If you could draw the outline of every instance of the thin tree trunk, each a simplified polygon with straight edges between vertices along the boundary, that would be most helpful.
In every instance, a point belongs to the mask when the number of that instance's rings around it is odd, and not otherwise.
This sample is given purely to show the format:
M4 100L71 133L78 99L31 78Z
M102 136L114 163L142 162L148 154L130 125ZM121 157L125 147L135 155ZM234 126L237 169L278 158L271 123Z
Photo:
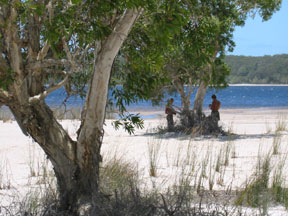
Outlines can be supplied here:
M194 100L193 111L195 113L199 116L201 116L202 115L204 99L207 92L208 86L204 81L201 81L197 92ZM213 64L215 60L219 49L217 40L215 40L215 50L213 55L210 59L210 63L211 62L207 67L206 69L209 73L209 77L211 80L212 70L212 62Z
M181 104L182 110L185 114L185 112L189 112L190 100L190 95L192 94L189 94L190 90L187 94L185 93L184 84L179 81L180 80L175 79L173 82L173 84L180 95L181 99Z
M202 81L200 84L198 89L194 100L193 111L195 113L198 115L201 115L203 110L203 105L204 99L207 91L207 87L208 88L206 84Z

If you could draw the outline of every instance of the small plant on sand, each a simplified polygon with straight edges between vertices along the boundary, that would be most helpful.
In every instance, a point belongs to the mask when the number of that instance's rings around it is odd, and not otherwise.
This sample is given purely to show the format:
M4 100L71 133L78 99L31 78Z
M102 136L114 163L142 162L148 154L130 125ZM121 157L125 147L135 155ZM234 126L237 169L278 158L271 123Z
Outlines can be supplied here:
M279 132L276 132L273 138L273 147L272 145L273 150L273 152L272 150L273 155L277 155L279 153L279 149L281 144L281 134L280 136Z
M222 160L223 162L223 148L221 147L217 156L216 162L215 169L216 172L220 172L221 166L223 164Z
M1 204L0 209L0 215L11 216L53 216L68 216L69 214L61 211L59 207L59 200L58 193L56 189L56 184L51 185L45 184L45 185L29 188L25 195L23 196L17 191L12 191L10 196L10 200L9 204Z
M138 178L138 172L136 168L132 164L114 156L114 158L113 158L108 161L104 163L100 170L100 180L101 178L100 185L101 191L105 194L111 194L115 193L115 190L117 190L118 195L127 192L129 187L129 183L130 183L134 182L138 184L139 179Z
M285 172L284 167L286 163L287 159L287 153L286 155L280 158L279 158L278 162L279 161L274 171L273 176L271 190L271 192L274 198L277 203L281 203L286 207L284 208L288 209L288 188L285 188L284 184L285 184L286 179L284 175L283 176L283 172Z
M224 148L224 159L225 157L224 162L224 164L222 165L227 166L229 165L230 154L231 156L232 142L230 141L228 142L226 142Z
M266 134L270 134L272 131L271 124L270 126L269 122L265 121L266 133Z
M237 158L236 146L234 142L232 142L231 145L231 150L232 148L231 153L231 158L233 159Z
M1 159L0 157L0 190L7 190L11 189L11 184L9 176L11 175L9 175L10 173L10 169L11 171L9 164L7 160L3 160L3 156Z
M208 178L207 173L207 167L210 160L211 154L210 150L208 147L205 155L205 156L200 163L200 170L201 170L199 174L196 190L197 190L197 193L200 193L203 186L204 179Z
M101 193L104 195L104 199L99 200L99 205L95 206L95 212L97 212L97 215L155 215L157 194L152 192L152 193L146 192L140 189L140 185L141 183L139 178L138 171L134 165L128 162L114 156L115 157L103 163L103 165L100 169L100 185L99 185Z
M279 115L278 120L276 123L276 127L275 132L286 131L287 129L287 120L285 116L283 116Z
M220 171L219 175L216 181L217 184L221 186L224 186L224 179L226 171L226 166L224 166Z
M256 169L255 174L252 178L250 182L248 182L244 190L245 191L240 192L240 193L236 201L236 205L247 205L260 208L260 211L262 215L266 215L267 214L269 199L268 189L269 185L269 179L271 172L272 168L271 163L271 155L269 152L263 159L259 154L258 156L258 160Z
M30 172L30 177L35 177L39 174L36 173L37 169L35 166L36 166L36 154L35 143L31 141L29 144L28 149L29 159L28 164Z
M214 160L212 159L212 155L209 161L209 173L208 180L209 186L209 190L212 191L215 183L215 178L216 172L214 166Z
M160 151L161 147L162 140L161 138L159 139L151 138L153 139L149 139L147 143L148 150L149 164L149 172L150 176L155 177L156 177L157 173L157 169L159 158Z
M162 194L160 194L160 208L165 214L163 215L182 215L181 212L186 207L191 206L194 196L195 192L193 187L191 187L192 176L190 175L191 173L187 175L183 169L180 175L176 177L175 183L171 186L167 188L166 192Z

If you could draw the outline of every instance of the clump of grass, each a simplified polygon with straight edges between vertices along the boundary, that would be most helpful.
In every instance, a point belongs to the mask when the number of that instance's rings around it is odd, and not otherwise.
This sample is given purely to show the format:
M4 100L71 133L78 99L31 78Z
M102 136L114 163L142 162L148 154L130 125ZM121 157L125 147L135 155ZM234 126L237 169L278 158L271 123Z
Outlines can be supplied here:
M287 121L286 117L280 115L277 122L276 123L276 127L275 132L286 131L287 129Z
M286 180L283 174L285 164L286 164L287 159L287 155L284 155L286 156L280 158L279 163L278 163L274 172L272 181L271 192L276 202L284 204L285 208L288 209L288 188L285 188L284 184Z
M111 159L102 166L100 170L100 185L101 191L105 194L113 194L116 190L122 194L123 193L127 192L129 188L129 183L133 183L131 182L137 183L139 179L138 178L138 172L135 167L131 163L123 161L115 156Z
M223 161L223 148L221 147L219 152L217 156L216 162L215 169L216 172L220 172L221 166L223 164L222 159Z
M0 160L0 190L7 190L11 189L12 185L11 187L11 182L9 177L10 171L11 170L9 164L7 160Z
M232 142L228 141L230 142L226 142L224 148L224 164L222 165L227 166L229 165L229 161L232 147Z
M266 134L270 134L272 131L272 129L270 125L267 121L265 121L266 133Z
M214 161L212 157L212 155L209 161L209 173L208 180L209 186L209 190L212 191L215 183L215 177L216 173L215 169L213 165L214 165Z
M259 155L258 160L258 162L255 174L250 182L248 182L243 192L242 191L236 201L236 205L241 205L245 204L254 207L266 206L267 202L266 198L267 198L266 192L267 192L269 184L269 179L271 171L271 154L268 154L264 157L263 161Z
M276 131L276 133L273 138L273 146L272 144L273 152L272 150L273 155L277 155L279 153L279 149L281 144L281 136L278 131L277 133Z
M280 134L276 132L275 136L273 140L273 145L270 151L263 158L260 154L260 148L259 150L256 170L250 181L246 183L246 186L244 190L240 192L235 203L237 205L246 205L259 208L260 215L268 215L268 208L271 203L276 203L284 205L287 210L288 208L288 189L285 185L287 179L283 173L286 173L285 169L287 158L287 153L283 154L279 154L279 149L281 142L281 138ZM276 164L271 163L273 162L276 163Z
M11 216L19 215L20 216L32 215L39 216L51 216L49 215L58 216L68 216L69 214L64 212L60 210L59 199L55 184L53 185L45 185L42 187L36 187L30 188L28 192L23 196L20 195L18 191L14 191L10 196L10 202L8 205L2 204L0 207L0 215Z
M198 195L200 193L203 186L203 182L205 178L208 178L207 173L207 167L211 157L211 153L209 148L208 147L205 155L205 156L202 160L200 164L201 164L200 170L201 169L198 180L197 185L197 191Z
M148 150L149 164L149 172L150 176L155 177L157 176L157 169L159 158L162 141L162 139L149 139L147 143Z
M34 177L39 176L39 173L37 173L36 162L36 153L35 144L34 142L30 142L28 148L29 159L28 164L30 172L30 177ZM39 165L38 166L39 168ZM39 169L38 170L39 172Z
M288 208L288 188L285 188L284 184L286 180L283 175L284 167L286 162L287 156L283 157L278 160L279 161L278 165L274 169L273 176L271 178L273 167L271 163L272 154L270 153L265 156L263 160L258 159L258 163L257 170L254 177L252 179L246 186L245 190L240 193L236 201L236 205L246 205L259 208L261 215L267 215L269 204L273 201L284 205L287 210ZM271 179L273 180L270 182Z
M236 147L234 142L232 142L231 145L232 150L231 151L231 158L236 159L234 158L238 158L237 157Z

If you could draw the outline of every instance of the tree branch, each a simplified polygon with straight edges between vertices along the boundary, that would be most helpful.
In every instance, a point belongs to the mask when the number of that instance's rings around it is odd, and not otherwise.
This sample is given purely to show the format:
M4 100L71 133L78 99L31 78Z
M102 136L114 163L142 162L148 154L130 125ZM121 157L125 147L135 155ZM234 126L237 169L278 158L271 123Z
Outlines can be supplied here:
M2 89L0 89L0 107L4 104L5 104L6 101L9 100L10 96L8 92Z
M54 74L58 74L61 75L62 74L63 76L63 70L59 69L49 68L44 68L40 71L44 74L52 74L50 75Z
M71 66L72 64L69 60L63 59L58 60L54 59L44 59L44 60L31 63L28 65L28 69L32 70L41 69L54 66Z
M43 60L47 54L50 47L50 43L49 45L48 41L47 39L43 47L40 51L37 56L37 60Z
M63 47L69 61L72 62L73 62L73 58L68 46L66 41L64 36L63 38L62 36L62 41Z
M23 75L23 74L20 68L20 65L22 61L22 58L20 53L20 49L18 44L20 40L19 40L16 22L15 22L17 18L17 12L15 8L12 7L8 9L10 9L10 13L8 19L7 27L5 27L5 31L4 35L5 41L5 45L8 52L9 58L11 62L11 66L13 70L13 71L17 73L19 78L22 79Z
M37 101L45 99L50 93L60 88L65 85L65 84L68 80L68 75L66 75L66 77L60 82L56 85L53 85L51 86L46 90L40 94L34 96L29 98L29 103L33 103Z
M62 42L64 50L67 56L68 61L70 61L71 65L71 71L73 72L75 70L75 66L76 64L74 60L73 55L71 53L67 43L64 36L63 38L62 36Z
M47 10L48 8L49 19L50 25L52 22L52 20L54 16L54 9L52 5L52 1L49 1L47 5L46 6Z

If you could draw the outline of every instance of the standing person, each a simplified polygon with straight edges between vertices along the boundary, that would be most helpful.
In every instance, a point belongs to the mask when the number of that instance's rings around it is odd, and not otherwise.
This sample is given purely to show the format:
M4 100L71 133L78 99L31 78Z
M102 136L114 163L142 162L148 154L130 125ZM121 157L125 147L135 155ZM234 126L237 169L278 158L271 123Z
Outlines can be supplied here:
M219 110L221 105L221 102L217 100L217 98L215 94L214 94L211 96L212 100L212 104L209 104L209 108L211 109L211 116L212 118L216 118L219 122L220 118Z
M165 108L165 114L167 114L166 119L167 119L168 131L169 132L173 131L174 127L174 123L173 116L174 114L175 116L176 112L173 107L173 104L174 100L175 99L171 98L167 101L167 104Z

